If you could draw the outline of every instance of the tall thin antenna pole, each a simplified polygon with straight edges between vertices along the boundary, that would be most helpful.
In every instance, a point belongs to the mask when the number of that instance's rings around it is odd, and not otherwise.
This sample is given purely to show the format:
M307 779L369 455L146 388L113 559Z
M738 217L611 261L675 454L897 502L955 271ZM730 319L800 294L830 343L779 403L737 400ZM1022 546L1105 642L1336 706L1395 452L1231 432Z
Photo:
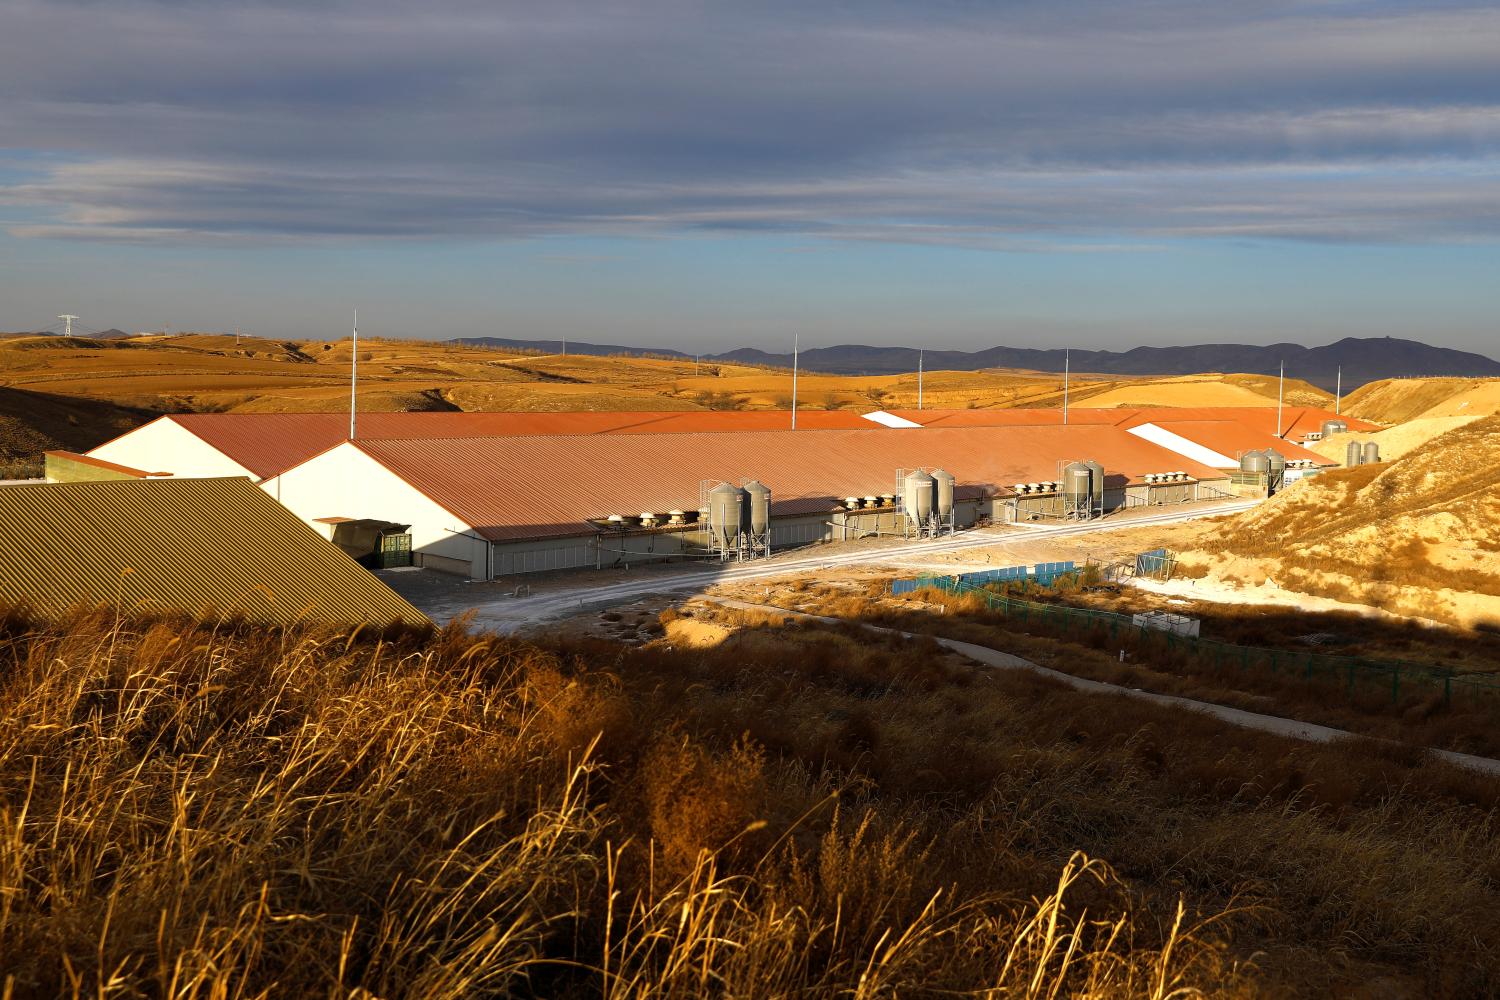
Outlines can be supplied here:
M924 396L923 389L924 363L924 353L922 349L919 349L919 369L918 373L919 379L919 390L918 407L919 411L923 409Z
M357 318L357 307L353 313L351 364L350 422L349 438L352 442L356 436L357 392L358 335Z
M567 349L566 338L564 335L561 339L561 352L562 356L567 356Z
M1065 348L1064 396L1063 417L1063 423L1065 426L1068 422L1069 400L1070 362L1070 349Z
M1282 420L1284 389L1284 360L1280 366L1280 374L1278 384L1277 430L1276 433L1279 439L1282 435Z
M1335 411L1336 415L1341 415L1341 366L1339 366L1337 371L1336 392L1336 407Z
M798 369L799 359L799 334L794 334L794 365L792 379L792 397L791 420L791 428L796 430Z

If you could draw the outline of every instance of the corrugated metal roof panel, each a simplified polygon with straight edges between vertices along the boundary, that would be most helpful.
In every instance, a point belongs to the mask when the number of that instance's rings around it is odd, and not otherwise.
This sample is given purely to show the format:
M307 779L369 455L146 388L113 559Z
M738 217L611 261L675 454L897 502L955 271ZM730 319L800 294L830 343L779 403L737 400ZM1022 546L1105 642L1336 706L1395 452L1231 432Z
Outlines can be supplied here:
M1063 412L1061 408L1003 408L999 409L898 409L885 412L926 427L962 427L1063 425ZM1096 409L1073 407L1068 410L1068 425L1115 425L1125 419L1128 412L1120 409Z
M247 479L137 480L7 486L0 489L0 524L4 524L4 552L0 556L0 599L29 602L44 613L56 614L78 604L115 604L128 611L209 612L275 624L309 621L343 624L425 623L423 615Z
M357 435L361 440L595 434L680 433L790 429L789 411L564 411L560 412L462 412L362 413L357 418ZM168 417L259 477L272 477L348 439L348 413L232 413L228 414L175 414ZM799 410L797 420L799 429L869 427L869 422L853 411Z
M700 435L687 434L425 440L363 440L355 445L485 536L495 540L572 535L588 530L585 521L610 515L698 508L702 482L761 480L773 490L773 509L780 515L829 509L845 497L897 492L897 469L940 466L953 474L962 489L1009 492L1013 483L1060 479L1059 462L1094 459L1103 463L1115 486L1138 481L1145 473L1181 470L1198 479L1222 480L1225 475L1116 428L1099 426L823 430Z
M1149 423L1235 460L1244 452L1274 448L1288 460L1309 460L1323 467L1331 467L1337 463L1272 434L1254 429L1234 420L1157 420Z

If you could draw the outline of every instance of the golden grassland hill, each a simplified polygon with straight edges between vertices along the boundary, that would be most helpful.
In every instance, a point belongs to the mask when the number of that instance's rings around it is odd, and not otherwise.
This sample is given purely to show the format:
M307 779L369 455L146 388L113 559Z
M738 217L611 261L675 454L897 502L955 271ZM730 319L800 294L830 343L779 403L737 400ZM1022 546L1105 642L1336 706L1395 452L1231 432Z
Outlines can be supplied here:
M69 434L66 415L44 407L10 421L8 455L33 461L41 450L58 444L87 449L129 428L132 413L143 419L160 412L334 412L348 407L351 340L273 340L217 334L148 334L105 339L26 336L0 338L0 384L57 399L77 399L79 412L98 412L83 434ZM791 405L791 372L743 365L701 364L686 359L535 354L417 340L361 339L358 403L366 411L625 410L770 409ZM1055 374L1018 371L926 372L919 386L916 373L874 377L802 374L797 401L802 407L857 409L929 407L1049 407L1063 403L1062 379ZM1078 374L1073 379L1069 401L1082 408L1139 405L1269 405L1276 395L1276 380L1247 375L1209 375L1160 378L1118 378ZM1288 382L1288 404L1326 405L1330 397L1306 383Z
M1389 379L1369 383L1350 393L1344 399L1343 412L1355 417L1388 424L1410 421L1422 418L1486 416L1500 411L1500 378L1431 378Z
M1436 416L1411 419L1379 431L1333 435L1322 441L1308 443L1303 446L1342 465L1346 459L1348 445L1352 441L1361 443L1372 442L1377 443L1382 461L1388 462L1399 458L1417 449L1426 447L1437 438L1484 416L1477 414L1472 416Z
M62 396L0 386L0 478L29 478L41 475L40 453L54 449L84 450L125 432L157 415L150 410L121 406L94 399Z
M199 410L314 408L310 404L341 399L347 388L351 341L278 341L210 334L179 334L91 340L85 338L25 337L0 340L0 373L11 385L49 386L53 391L130 401L145 396ZM679 406L784 407L790 400L790 372L741 365L703 364L681 359L520 354L436 342L365 339L360 344L362 392L399 400L401 394L438 395L461 408L550 408L548 401L583 394L649 400L652 408ZM1275 381L1251 375L1212 375L1135 379L1077 374L1071 396L1080 405L1263 405L1275 396ZM1062 377L1045 372L986 371L982 372L928 372L923 380L924 403L934 406L1048 406L1062 402ZM803 373L798 398L803 405L848 407L915 406L918 395L917 375L844 376ZM1296 405L1325 403L1328 395L1304 383L1288 382L1288 403Z
M1302 745L1141 702L1088 696L1034 676L981 671L922 640L875 640L857 631L742 620L699 649L557 637L531 644L462 630L369 634L281 630L81 614L51 624L0 615L0 980L14 999L116 995L497 997L790 996L1386 997L1481 996L1500 990L1500 921L1493 906L1500 869L1496 782L1379 745Z
M1223 523L1216 537L1205 543L1210 574L1259 583L1257 577L1274 576L1279 585L1308 593L1353 599L1404 613L1469 624L1500 623L1500 419L1500 415L1473 421L1439 436L1393 461L1326 473L1287 490L1258 507Z

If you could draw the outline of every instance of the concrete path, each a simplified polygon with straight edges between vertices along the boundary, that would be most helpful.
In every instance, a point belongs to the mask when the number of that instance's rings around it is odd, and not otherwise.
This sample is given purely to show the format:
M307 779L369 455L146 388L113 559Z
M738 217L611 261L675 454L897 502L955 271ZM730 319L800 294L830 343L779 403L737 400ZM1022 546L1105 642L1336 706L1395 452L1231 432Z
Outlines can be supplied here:
M942 637L932 636L939 644L976 662L1000 669L1026 670L1052 678L1080 691L1096 694L1122 695L1170 707L1207 714L1230 724L1307 742L1327 743L1343 739L1373 739L1330 727L1246 711L1218 704L1140 690L1071 675L989 647ZM848 624L847 620L809 614L779 607L701 594L696 598L732 608L779 614L833 624ZM1431 758L1500 777L1500 760L1429 748L1422 748ZM866 623L856 623L869 630L912 638L912 633Z
M647 594L668 594L702 590L710 586L792 574L814 575L828 569L889 564L893 561L976 548L1171 523L1238 512L1254 506L1258 501L1251 500L1110 522L1085 522L1030 529L1023 533L974 530L947 537L842 553L835 549L819 555L790 554L768 560L728 564L667 575L652 574L603 586L590 586L547 592L530 597L493 599L477 602L457 600L421 609L441 624L466 611L474 611L474 627L505 633L512 632L582 610L626 603Z

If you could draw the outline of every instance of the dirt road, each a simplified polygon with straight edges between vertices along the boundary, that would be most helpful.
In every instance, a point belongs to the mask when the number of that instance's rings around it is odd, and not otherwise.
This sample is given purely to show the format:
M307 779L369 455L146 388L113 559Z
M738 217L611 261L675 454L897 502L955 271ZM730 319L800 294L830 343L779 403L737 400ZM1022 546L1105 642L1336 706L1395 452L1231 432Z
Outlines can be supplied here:
M1170 707L1207 714L1230 724L1307 742L1328 743L1336 740L1363 738L1349 732L1306 722L1255 713L1207 702L1145 691L1074 676L989 647L942 637L933 637L937 643L976 662L1000 669L1021 669L1047 676L1083 692L1131 697ZM1435 759L1500 777L1500 760L1424 747L1426 753ZM699 599L738 609L774 613L832 624L845 624L839 619L808 614L774 606L703 595ZM911 637L910 633L863 623L863 629Z
M1111 522L1090 522L1010 531L974 530L948 537L847 552L833 551L811 556L791 554L761 561L726 564L709 569L692 569L668 575L656 574L600 586L589 584L523 597L494 597L477 601L467 596L417 605L440 624L465 613L474 612L473 627L504 633L513 632L583 610L625 603L647 594L669 594L703 590L711 586L791 574L810 575L834 569L888 564L895 560L949 552L1183 521L1243 511L1258 502L1251 500Z

